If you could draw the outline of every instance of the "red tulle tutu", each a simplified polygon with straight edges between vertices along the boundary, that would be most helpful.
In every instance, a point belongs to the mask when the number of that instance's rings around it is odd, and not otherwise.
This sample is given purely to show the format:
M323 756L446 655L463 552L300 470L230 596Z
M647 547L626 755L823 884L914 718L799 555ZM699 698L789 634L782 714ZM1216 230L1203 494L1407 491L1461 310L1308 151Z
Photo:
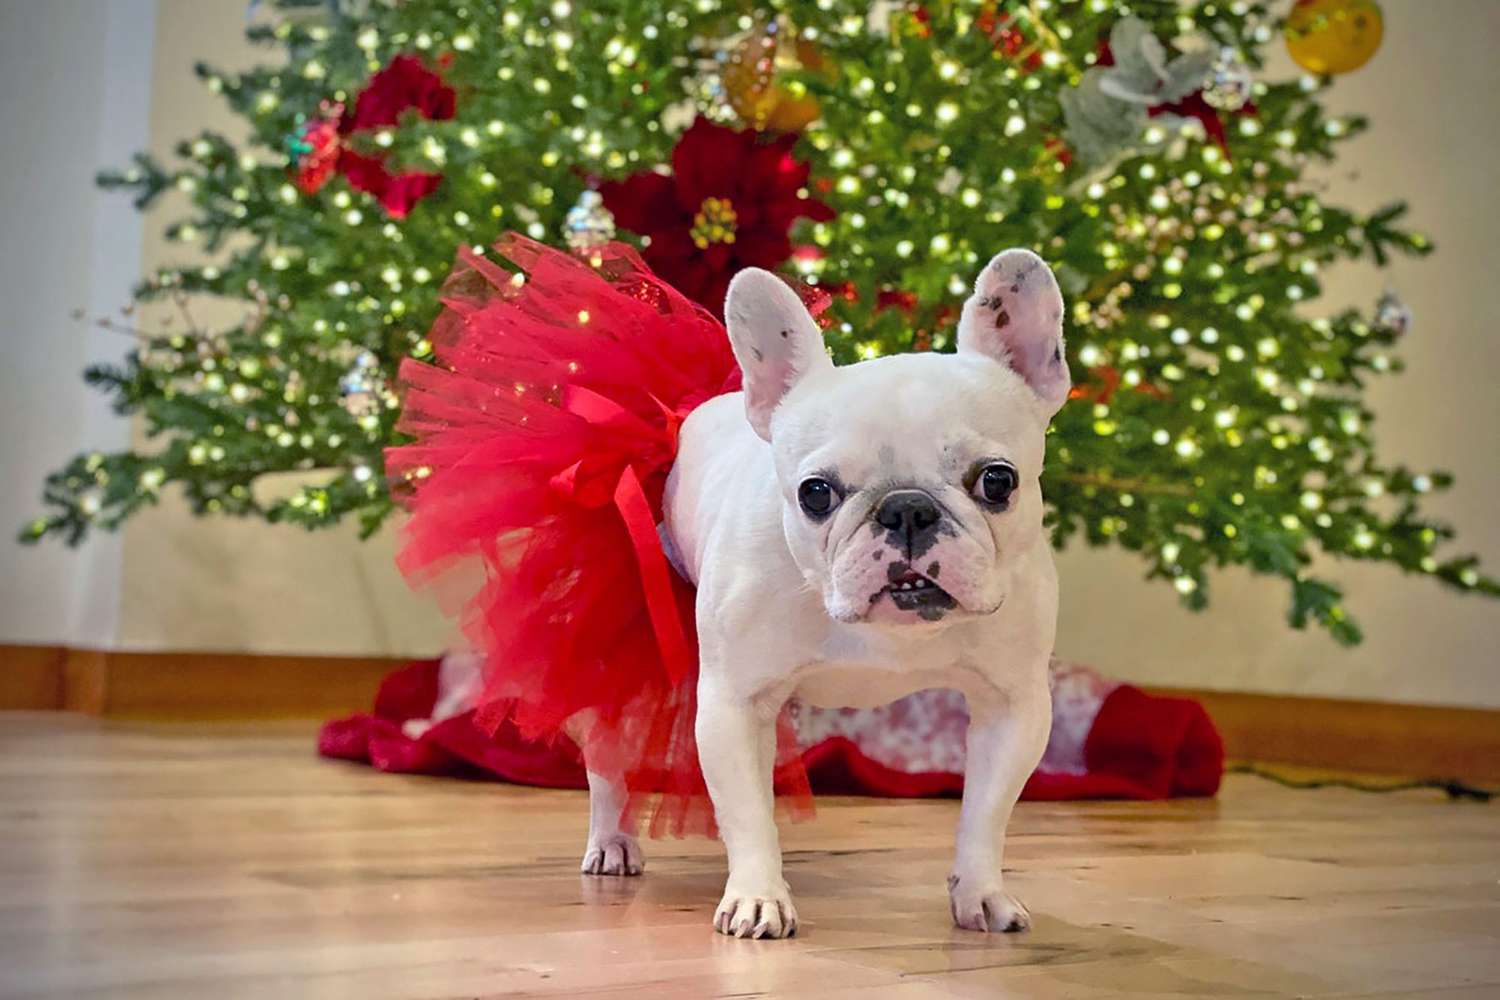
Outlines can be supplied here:
M739 389L739 374L722 324L655 276L629 247L611 243L586 262L511 233L493 247L507 267L463 249L443 291L444 308L431 333L437 364L406 361L400 373L406 400L399 428L416 440L387 451L387 470L411 514L398 564L415 583L440 583L470 642L485 655L485 689L476 718L489 733L511 722L529 739L566 733L580 744L590 769L625 783L633 816L652 798L651 834L712 833L713 820L697 759L694 727L697 666L692 587L670 568L658 535L663 487L675 455L677 429L693 408L717 394ZM789 727L784 725L776 781L794 815L810 811L811 796Z

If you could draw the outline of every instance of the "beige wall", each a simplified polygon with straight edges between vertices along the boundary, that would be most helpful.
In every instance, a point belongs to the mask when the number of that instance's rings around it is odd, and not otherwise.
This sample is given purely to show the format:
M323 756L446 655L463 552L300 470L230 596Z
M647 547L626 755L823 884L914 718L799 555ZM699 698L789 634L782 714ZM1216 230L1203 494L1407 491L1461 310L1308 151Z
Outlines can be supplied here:
M227 519L192 519L182 503L168 501L132 521L125 532L125 579L121 600L120 645L126 648L167 648L270 652L355 653L401 655L439 651L452 636L431 604L411 593L394 569L394 532L360 544L353 524L322 532ZM237 140L245 134L242 125L224 112L222 102L196 81L192 67L200 60L230 71L264 61L267 52L244 41L246 0L158 0L158 23L150 147L157 156L170 157L174 142L207 124ZM148 267L180 261L182 250L162 239L158 226L148 226L145 251Z
M1433 500L1429 510L1458 526L1461 545L1482 555L1493 573L1500 568L1500 524L1494 514L1500 490L1500 399L1493 390L1500 367L1494 243L1500 224L1496 190L1497 135L1491 101L1500 86L1500 64L1493 55L1500 40L1500 5L1487 0L1385 0L1385 45L1367 68L1341 79L1329 95L1332 111L1367 113L1372 124L1327 176L1335 199L1365 210L1403 197L1411 204L1411 219L1438 243L1437 253L1423 261L1398 260L1387 274L1366 265L1346 267L1326 275L1327 306L1370 303L1386 286L1398 289L1414 311L1415 324L1400 348L1408 371L1373 383L1370 395L1382 455L1421 468L1446 468L1458 476L1458 488ZM1500 603L1456 594L1423 579L1405 578L1386 567L1346 564L1334 568L1366 630L1366 642L1354 650L1341 649L1316 632L1298 633L1283 626L1285 588L1235 571L1214 579L1214 606L1204 615L1181 614L1167 588L1138 586L1139 570L1124 554L1073 551L1062 558L1064 608L1059 630L1061 651L1145 682L1423 702L1500 706ZM1289 72L1290 63L1280 51L1271 72Z
M86 363L122 352L128 340L71 317L76 308L98 317L125 303L141 269L141 219L127 200L94 190L91 179L100 162L123 162L140 146L146 131L154 29L152 0L117 0L104 9L92 0L0 0L0 227L0 395L5 417L0 438L0 643L110 642L116 634L121 565L120 540L103 535L77 551L54 545L24 548L10 541L17 529L40 513L39 488L44 476L74 453L91 448L118 449L129 440L129 426L79 376Z
M1398 195L1411 200L1414 220L1437 240L1441 251L1426 263L1399 263L1389 278L1353 266L1329 279L1330 301L1369 303L1389 281L1411 304L1417 321L1403 348L1410 370L1372 390L1385 456L1456 471L1460 489L1435 501L1434 510L1459 525L1465 543L1500 568L1500 526L1492 513L1500 482L1496 445L1500 406L1492 387L1500 365L1491 241L1500 228L1494 193L1496 134L1487 102L1500 88L1500 3L1452 0L1441 5L1388 0L1386 45L1370 67L1341 81L1331 97L1334 108L1369 112L1375 124L1330 177L1339 200L1368 208ZM1355 651L1340 650L1318 632L1294 633L1284 626L1285 588L1232 571L1214 580L1214 608L1196 617L1180 609L1169 587L1140 584L1141 565L1124 554L1079 550L1064 554L1060 651L1130 679L1155 683L1500 707L1500 604L1465 598L1382 568L1338 567L1369 638ZM352 529L318 534L246 523L194 520L170 504L133 522L127 530L121 640L127 647L424 654L440 647L447 631L430 607L407 593L391 565L392 538L358 545ZM239 37L244 0L160 0L153 135L158 151L190 126L217 118L216 103L190 81L190 65L198 57L233 66L251 58ZM163 247L151 238L147 259L161 260Z

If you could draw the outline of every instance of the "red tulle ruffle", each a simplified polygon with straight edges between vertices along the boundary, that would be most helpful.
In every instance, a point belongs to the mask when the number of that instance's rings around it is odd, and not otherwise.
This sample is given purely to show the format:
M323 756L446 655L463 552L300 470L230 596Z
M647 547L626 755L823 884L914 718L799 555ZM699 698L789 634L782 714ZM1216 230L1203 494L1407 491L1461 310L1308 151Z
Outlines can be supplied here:
M712 833L712 814L697 761L694 727L697 665L692 589L667 564L656 529L681 421L704 400L739 387L739 374L724 330L717 320L653 275L631 248L612 243L587 262L511 233L493 247L502 264L463 249L443 292L444 309L432 331L437 364L406 361L400 372L406 399L399 429L416 440L387 451L387 471L411 513L398 563L409 578L446 592L470 642L485 655L485 688L476 719L489 733L510 724L526 737L550 739L564 732L581 746L591 769L626 783L636 813L652 796L651 833ZM795 813L809 810L811 798L793 740L784 738L776 777Z

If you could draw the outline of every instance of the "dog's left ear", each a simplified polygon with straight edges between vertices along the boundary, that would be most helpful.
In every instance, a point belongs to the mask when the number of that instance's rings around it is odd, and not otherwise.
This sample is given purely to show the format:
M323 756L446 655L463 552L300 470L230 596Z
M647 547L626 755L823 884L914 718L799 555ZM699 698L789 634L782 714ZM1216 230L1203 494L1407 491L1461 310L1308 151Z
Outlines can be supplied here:
M810 372L833 367L825 350L821 331L795 291L774 274L757 268L746 268L737 274L728 287L725 310L729 339L742 372L747 418L758 435L769 442L771 415L789 390Z
M974 294L964 303L958 329L957 350L981 353L1011 367L1024 379L1036 395L1050 418L1068 398L1071 381L1065 354L1062 328L1063 300L1054 273L1040 257L1026 249L1009 249L995 256L977 278Z

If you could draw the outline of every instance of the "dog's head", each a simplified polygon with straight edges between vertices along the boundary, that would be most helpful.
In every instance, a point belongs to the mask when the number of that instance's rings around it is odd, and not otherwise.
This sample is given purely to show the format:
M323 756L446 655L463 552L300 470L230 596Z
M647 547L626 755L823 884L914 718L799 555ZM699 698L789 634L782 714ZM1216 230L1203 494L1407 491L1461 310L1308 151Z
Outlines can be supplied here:
M1029 250L1008 250L989 261L963 308L954 355L917 354L883 357L836 369L827 356L819 328L794 292L773 274L751 268L735 276L725 303L729 334L744 377L744 399L750 425L772 445L783 502L783 523L789 548L807 583L821 593L829 614L838 621L917 625L992 613L1004 602L1015 561L1036 543L1043 528L1040 486L1047 423L1069 395L1070 378L1063 351L1061 294L1050 268Z

